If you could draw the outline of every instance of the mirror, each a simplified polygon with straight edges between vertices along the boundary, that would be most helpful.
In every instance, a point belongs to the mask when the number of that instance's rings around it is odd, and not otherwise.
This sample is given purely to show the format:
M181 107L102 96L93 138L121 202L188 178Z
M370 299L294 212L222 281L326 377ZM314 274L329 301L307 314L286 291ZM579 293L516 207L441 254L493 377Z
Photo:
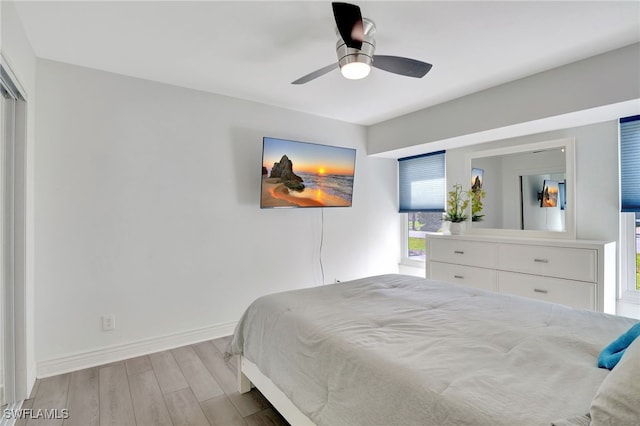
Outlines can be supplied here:
M470 222L469 231L473 233L496 235L509 235L562 238L575 238L575 156L575 142L573 138L564 139L468 153L466 159L467 178L473 188L480 187L486 194L482 200L483 208L479 220Z

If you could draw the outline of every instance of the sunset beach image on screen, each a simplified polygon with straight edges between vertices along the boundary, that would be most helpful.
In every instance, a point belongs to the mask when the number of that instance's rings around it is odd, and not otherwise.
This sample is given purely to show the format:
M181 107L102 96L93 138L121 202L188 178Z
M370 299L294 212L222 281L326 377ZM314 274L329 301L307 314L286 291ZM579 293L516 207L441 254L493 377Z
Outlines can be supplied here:
M352 203L356 149L339 147L320 144L263 137L261 198L260 208L297 207L350 207Z

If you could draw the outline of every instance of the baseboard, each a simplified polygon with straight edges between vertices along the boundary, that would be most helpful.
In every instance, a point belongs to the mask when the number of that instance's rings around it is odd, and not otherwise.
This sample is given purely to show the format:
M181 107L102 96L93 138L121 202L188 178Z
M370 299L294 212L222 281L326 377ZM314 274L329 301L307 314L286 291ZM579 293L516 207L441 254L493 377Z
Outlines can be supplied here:
M237 322L230 322L164 336L109 347L87 352L75 354L54 359L38 362L36 366L37 378L39 379L101 365L119 361L130 358L144 355L217 338L232 334Z

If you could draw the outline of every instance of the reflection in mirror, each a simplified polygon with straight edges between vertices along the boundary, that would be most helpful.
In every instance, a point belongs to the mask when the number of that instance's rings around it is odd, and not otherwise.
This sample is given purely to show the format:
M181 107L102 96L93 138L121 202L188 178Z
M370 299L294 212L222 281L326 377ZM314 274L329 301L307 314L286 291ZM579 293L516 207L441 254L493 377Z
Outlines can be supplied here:
M574 187L570 177L573 172L573 140L553 141L471 153L468 159L470 183L472 187L480 182L485 193L481 220L472 222L471 228L477 230L503 230L544 232L549 234L574 233L573 206L567 207L567 190ZM481 175L481 181L476 177Z
M560 199L560 183L564 184L566 177L565 173L553 173L549 174L541 174L520 176L521 182L521 229L557 231L561 232L565 230L565 210L562 208L563 204Z

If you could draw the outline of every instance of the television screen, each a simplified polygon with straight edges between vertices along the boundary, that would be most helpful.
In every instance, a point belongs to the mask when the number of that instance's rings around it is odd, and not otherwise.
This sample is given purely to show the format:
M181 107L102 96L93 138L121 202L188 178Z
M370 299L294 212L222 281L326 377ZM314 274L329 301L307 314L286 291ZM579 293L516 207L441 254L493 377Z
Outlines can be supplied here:
M352 201L356 150L352 149L318 144L264 137L263 142L261 194L260 208L299 207L351 207Z
M541 200L540 207L546 208L551 207L558 207L558 195L559 189L558 184L560 183L556 180L545 179L543 184L543 188Z

